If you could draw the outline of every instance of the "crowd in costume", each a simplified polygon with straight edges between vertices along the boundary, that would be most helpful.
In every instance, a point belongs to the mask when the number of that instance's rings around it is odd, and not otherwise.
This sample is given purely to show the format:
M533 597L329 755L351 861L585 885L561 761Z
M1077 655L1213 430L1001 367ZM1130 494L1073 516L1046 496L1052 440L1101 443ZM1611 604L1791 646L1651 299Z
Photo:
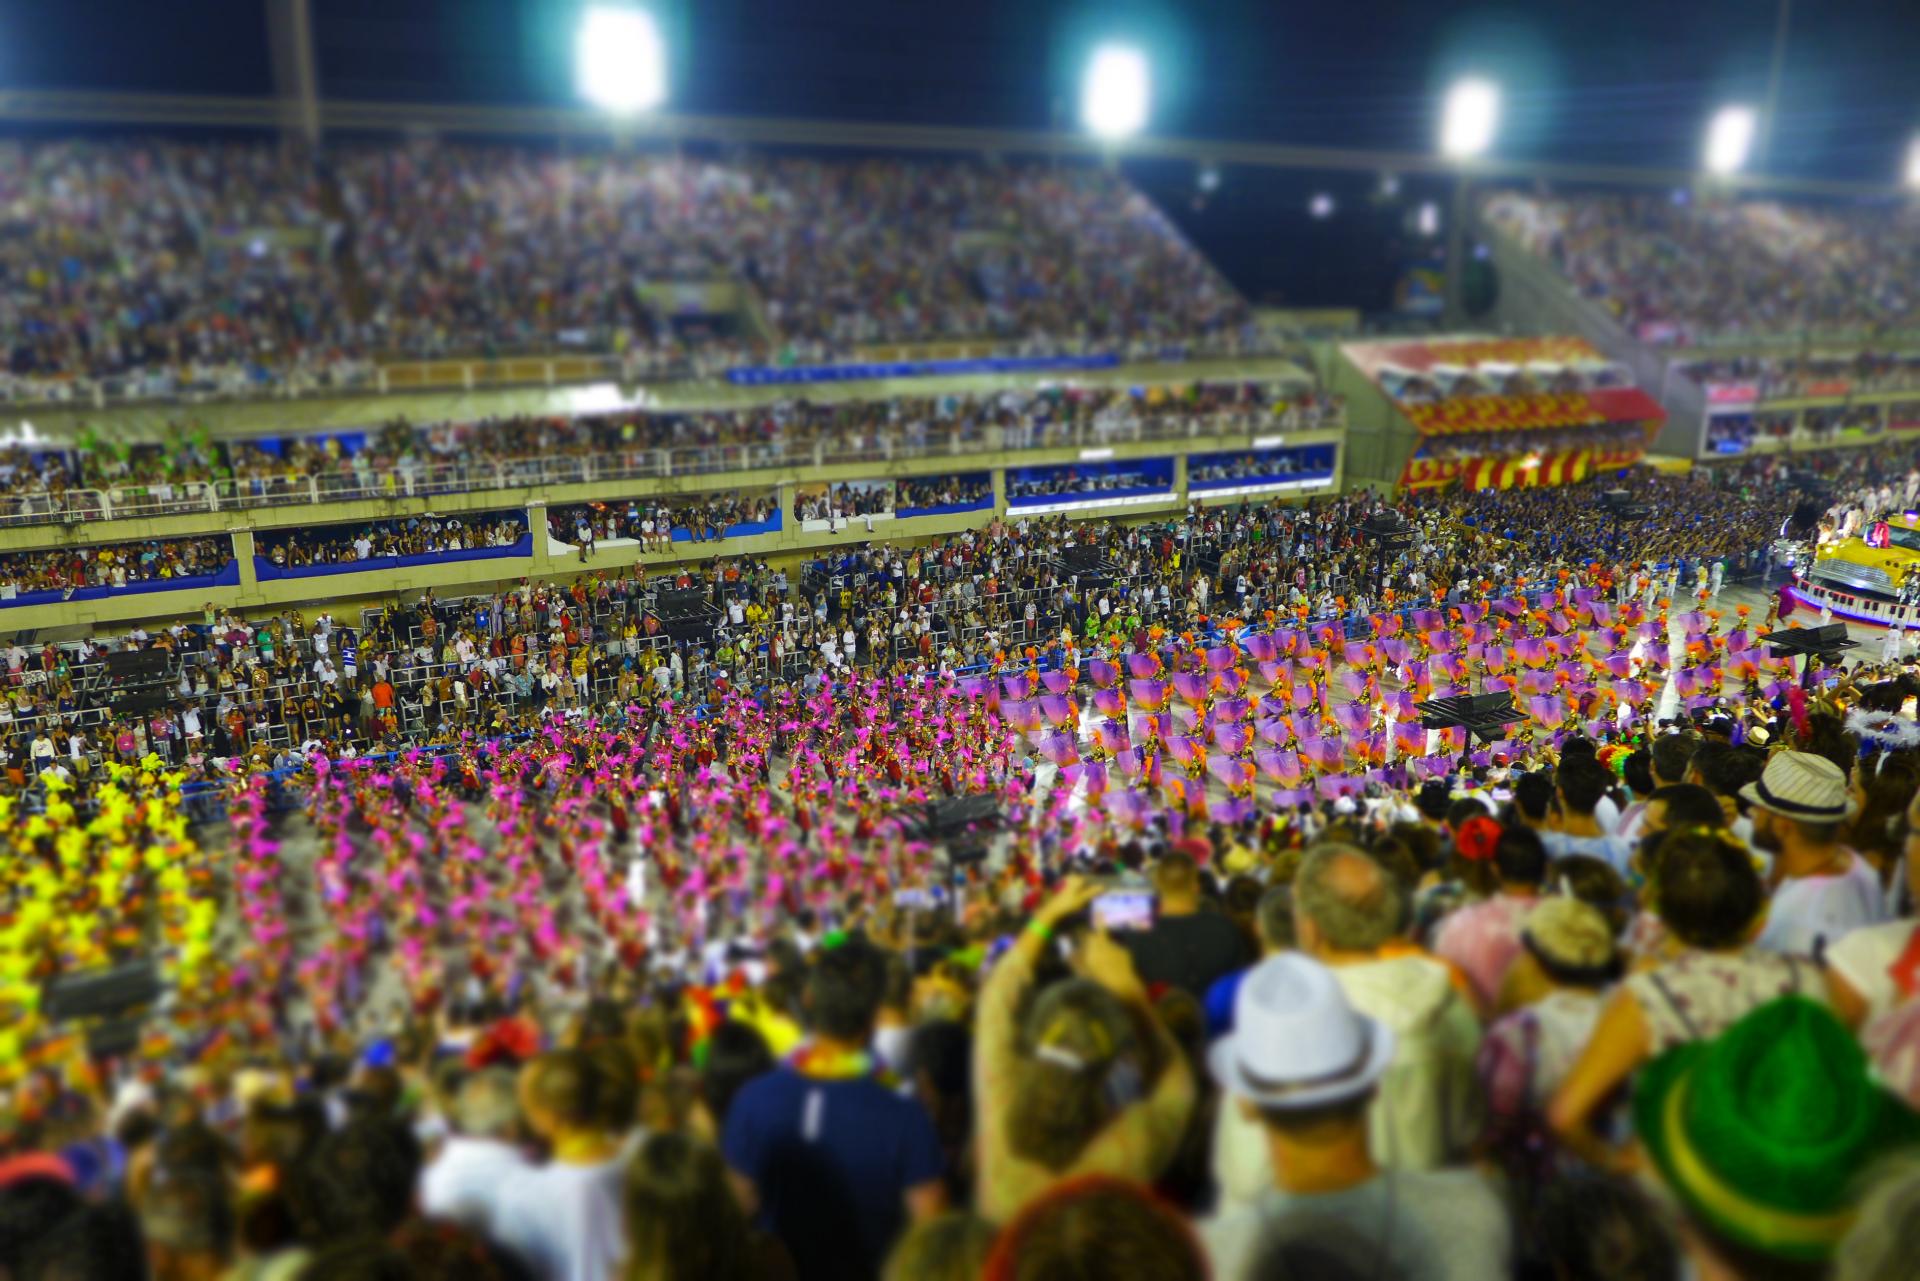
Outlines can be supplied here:
M1090 1275L1149 1278L1619 1276L1905 1276L1920 1189L1920 937L1913 920L1920 755L1900 656L1805 673L1764 643L1777 622L1649 582L1641 547L1505 539L1493 521L1525 519L1503 496L1476 528L1437 505L1407 504L1415 544L1373 579L1364 496L1294 506L1245 504L1135 526L1018 520L920 546L852 548L796 574L726 558L652 582L635 569L460 602L404 601L361 622L209 619L125 640L172 650L192 688L326 686L332 707L289 746L135 739L126 751L17 769L4 787L12 865L0 927L0 1263L10 1276L505 1277L949 1278ZM61 1013L46 980L153 955L170 996L118 1039ZM1421 701L1504 691L1514 719L1479 735L1421 724ZM707 641L661 640L651 592L698 588L714 617ZM14 647L10 690L58 688L65 649ZM1695 502L1701 538L1739 539L1740 519ZM938 817L957 802L981 807L956 829Z

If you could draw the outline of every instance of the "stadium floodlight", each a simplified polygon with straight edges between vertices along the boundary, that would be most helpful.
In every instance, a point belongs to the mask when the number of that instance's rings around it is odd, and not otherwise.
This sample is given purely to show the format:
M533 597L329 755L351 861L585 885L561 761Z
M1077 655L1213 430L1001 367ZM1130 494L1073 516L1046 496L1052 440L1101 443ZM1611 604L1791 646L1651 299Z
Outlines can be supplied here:
M1746 163L1755 137L1757 120L1753 109L1743 106L1728 106L1717 112L1710 121L1707 133L1704 156L1704 166L1708 172L1719 175L1730 175L1738 172Z
M1500 94L1497 85L1483 78L1471 77L1456 82L1448 91L1443 106L1440 147L1443 156L1455 159L1469 159L1485 153L1491 147L1497 127L1500 107Z
M1146 124L1149 101L1149 77L1147 60L1139 50L1128 46L1108 45L1095 50L1085 74L1082 97L1082 122L1088 130L1103 138L1120 139L1138 132Z
M1309 203L1309 213L1315 220L1322 220L1332 217L1337 207L1334 197L1330 193L1319 192L1313 195Z
M1920 135L1910 142L1907 152L1905 174L1905 182L1911 189L1920 190Z
M579 26L576 41L576 86L583 99L616 115L633 115L659 106L666 98L666 71L664 43L652 15L642 9L596 6L587 10Z

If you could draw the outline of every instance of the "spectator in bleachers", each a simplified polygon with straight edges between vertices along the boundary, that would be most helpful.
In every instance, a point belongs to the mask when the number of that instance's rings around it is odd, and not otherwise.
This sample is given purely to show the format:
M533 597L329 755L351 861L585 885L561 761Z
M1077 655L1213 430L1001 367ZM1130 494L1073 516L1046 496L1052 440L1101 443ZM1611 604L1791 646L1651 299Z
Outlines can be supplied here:
M463 516L402 518L358 527L336 527L289 533L270 542L265 555L276 565L292 567L392 557L429 555L511 546L526 533L524 518L517 513L493 516L477 513Z
M120 587L132 583L212 575L232 562L231 538L220 536L149 541L144 543L81 546L76 548L0 554L0 590L11 596L40 591L66 591L89 586Z
M1557 267L1579 292L1604 304L1639 338L1674 345L1716 335L1775 335L1909 325L1920 307L1920 247L1911 210L1739 199L1676 199L1663 195L1545 197L1501 191L1485 207L1492 222Z

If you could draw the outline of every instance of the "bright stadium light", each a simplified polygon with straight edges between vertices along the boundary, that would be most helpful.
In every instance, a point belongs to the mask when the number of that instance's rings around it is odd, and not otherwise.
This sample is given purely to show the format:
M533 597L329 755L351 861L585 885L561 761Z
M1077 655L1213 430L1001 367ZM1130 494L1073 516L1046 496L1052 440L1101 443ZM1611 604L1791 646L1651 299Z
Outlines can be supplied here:
M1101 137L1118 140L1136 133L1146 124L1149 101L1149 77L1147 60L1139 50L1128 46L1108 45L1096 50L1088 66L1083 84L1082 121L1088 130Z
M1430 237L1436 235L1440 229L1441 221L1439 208L1436 202L1426 201L1420 205L1417 212L1416 225L1419 234Z
M1735 174L1746 164L1756 132L1756 116L1752 109L1742 106L1728 106L1716 113L1709 123L1704 154L1704 166L1708 172L1719 175Z
M1331 217L1336 211L1337 206L1334 198L1330 193L1320 192L1313 195L1309 203L1310 216L1317 220L1324 220Z
M576 42L576 82L579 95L594 105L617 115L633 115L659 106L666 98L666 73L664 45L658 28L649 12L637 9L598 6L588 9L579 26Z
M1909 145L1906 158L1905 181L1910 188L1920 191L1920 137L1916 137Z
M1480 78L1468 78L1455 82L1444 99L1440 144L1442 155L1456 159L1469 159L1485 153L1491 147L1497 127L1500 105L1499 88L1491 82Z

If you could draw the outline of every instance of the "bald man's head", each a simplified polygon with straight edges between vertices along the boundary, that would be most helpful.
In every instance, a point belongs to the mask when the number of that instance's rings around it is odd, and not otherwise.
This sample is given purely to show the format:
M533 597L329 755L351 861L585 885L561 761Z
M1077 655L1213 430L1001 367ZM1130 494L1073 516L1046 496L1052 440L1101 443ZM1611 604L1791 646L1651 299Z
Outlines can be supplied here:
M1315 847L1303 861L1294 883L1295 910L1303 945L1338 952L1374 952L1401 931L1406 909L1398 886L1388 871L1358 847L1341 843L1328 843Z

